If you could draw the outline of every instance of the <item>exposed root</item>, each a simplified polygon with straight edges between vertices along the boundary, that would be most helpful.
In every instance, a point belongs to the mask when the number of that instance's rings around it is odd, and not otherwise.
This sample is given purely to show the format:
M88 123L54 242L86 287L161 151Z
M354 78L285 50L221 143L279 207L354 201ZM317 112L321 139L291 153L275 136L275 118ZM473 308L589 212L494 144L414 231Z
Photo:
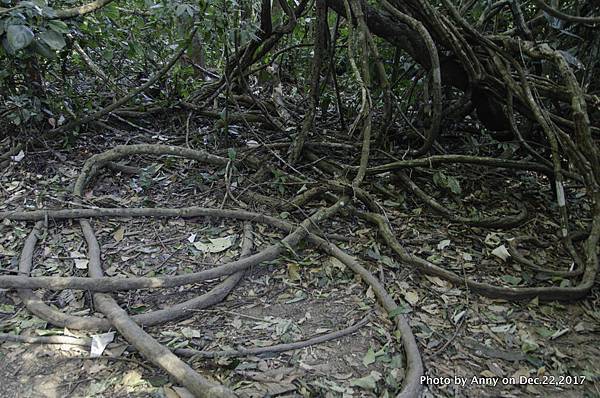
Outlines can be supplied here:
M527 211L523 206L517 215L509 216L483 217L479 218L469 218L458 215L446 208L422 190L402 171L398 171L396 174L403 183L406 186L419 198L434 210L454 222L460 223L472 226L491 228L506 229L513 228L523 223L527 218Z
M342 197L332 206L319 210L305 220L296 228L285 222L255 213L247 212L196 208L180 209L79 209L37 212L37 213L10 212L1 214L3 219L20 218L48 220L48 217L67 219L78 218L88 247L90 278L38 278L33 285L19 276L14 279L3 279L8 283L13 283L25 305L31 312L53 324L70 328L103 329L114 327L141 353L152 362L165 370L197 396L235 396L229 389L215 384L199 375L179 359L168 349L157 342L138 326L160 323L190 314L190 309L203 308L221 301L241 278L245 269L268 259L274 259L284 250L291 249L306 237L327 252L337 257L362 276L373 289L387 311L397 319L397 325L401 332L407 358L409 377L404 389L406 396L413 396L420 387L418 377L422 372L422 366L414 338L404 317L393 313L397 306L374 277L352 258L324 239L310 233L310 229L319 222L332 216L348 203L348 197ZM278 245L273 245L259 253L246 257L249 253L249 247L245 242L242 254L246 258L199 273L167 278L141 278L136 281L104 277L100 263L100 248L90 223L82 217L118 215L133 216L192 217L203 216L230 217L255 221L263 220L275 226L291 232ZM192 283L225 275L230 275L225 281L206 294L171 308L130 317L107 292L114 291L116 286L131 288L177 286L180 282ZM105 153L92 157L84 166L75 186L74 193L80 198L86 185L101 167L128 155L144 153L179 155L222 165L224 159L202 152L173 147L148 145L146 146L118 147ZM30 290L32 286L39 287L44 286L57 289L72 288L82 288L96 291L93 295L96 306L107 319L74 316L63 313L47 305ZM44 225L44 221L38 221L26 240L19 263L19 272L26 277L31 270L33 253L37 240L37 235ZM247 238L251 235L247 227L244 234Z
M579 269L566 271L546 269L538 266L531 261L525 258L518 250L518 245L523 242L530 241L542 248L547 248L551 245L544 242L540 242L537 238L525 236L513 239L509 241L508 252L515 261L533 271L547 275L565 277L574 277L583 274L583 269Z
M586 296L592 288L597 271L597 267L585 271L582 279L577 286L569 287L503 287L475 281L461 277L453 272L444 269L428 261L409 254L398 242L385 219L378 214L362 212L356 212L359 216L377 225L383 239L393 251L397 254L401 261L424 273L440 277L458 285L465 284L474 292L490 297L517 300L525 300L537 297L541 300L575 300Z
M305 340L290 343L250 348L240 348L235 350L209 351L183 348L171 349L175 354L185 357L211 358L230 357L258 356L266 354L271 354L292 351L334 340L353 334L369 322L368 316L355 324L342 329L327 333ZM90 346L92 340L88 338L80 338L68 336L26 336L1 333L0 336L0 341L25 343L30 344L53 344L83 346ZM127 351L136 351L135 346L128 346Z
M562 275L572 277L582 275L581 281L575 287L502 287L467 279L408 253L399 243L385 218L376 213L381 207L370 193L360 186L364 176L408 167L419 167L448 162L480 164L495 167L506 167L524 170L547 171L547 166L532 163L467 156L450 155L402 161L368 169L363 164L353 183L344 178L311 188L292 199L285 206L292 210L320 195L333 200L333 205L320 209L296 226L283 220L255 212L194 207L176 209L164 208L77 208L60 210L10 211L0 213L0 219L38 221L25 242L20 259L18 276L0 276L0 287L17 289L25 305L31 312L55 325L78 329L104 330L114 327L142 354L175 377L179 382L198 395L233 396L231 391L200 376L140 328L186 317L198 309L207 308L222 301L242 278L245 270L252 266L275 259L288 250L293 250L302 240L307 240L321 250L337 258L355 272L370 286L383 307L395 321L401 337L408 368L400 397L414 397L421 388L419 378L424 372L417 344L404 315L398 313L398 307L386 291L382 283L354 259L329 241L311 232L321 222L333 216L349 204L349 195L365 204L372 212L365 212L349 207L360 217L377 225L382 238L403 262L422 272L438 276L458 285L466 284L469 289L483 295L508 299L525 299L537 297L543 300L572 300L585 296L591 288L597 269L589 258L584 266L573 273ZM246 222L242 258L210 269L190 274L167 277L108 278L103 275L100 265L100 248L88 219L97 217L214 218L230 218ZM90 262L90 277L30 277L37 236L48 220L66 220L78 218L87 243ZM227 278L207 293L169 308L132 316L127 315L108 293L123 290L164 288L196 283L225 276ZM202 151L164 145L133 145L118 147L91 157L84 165L75 185L74 193L77 198L82 197L87 185L103 167L110 167L124 157L147 154L178 156L222 167L232 167L232 160ZM93 292L95 306L106 315L106 319L69 315L48 306L31 290L39 288L56 290L67 289L85 289ZM453 221L497 228L515 225L524 219L524 212L512 218L492 218L476 220L453 215L445 208L422 191L401 171L400 178L418 196ZM286 232L286 236L278 243L270 246L258 253L250 255L250 222L264 223ZM250 349L213 353L179 350L175 352L185 356L196 355L201 357L251 355L263 352ZM266 352L277 352L323 341L324 336L302 342L265 348ZM317 158L314 164L335 175L343 175L344 168ZM248 156L238 162L258 169L256 160ZM335 197L327 191L341 193L342 197ZM289 176L291 180L302 182L302 178ZM593 225L590 234L597 233L597 226ZM317 156L307 152L308 159Z

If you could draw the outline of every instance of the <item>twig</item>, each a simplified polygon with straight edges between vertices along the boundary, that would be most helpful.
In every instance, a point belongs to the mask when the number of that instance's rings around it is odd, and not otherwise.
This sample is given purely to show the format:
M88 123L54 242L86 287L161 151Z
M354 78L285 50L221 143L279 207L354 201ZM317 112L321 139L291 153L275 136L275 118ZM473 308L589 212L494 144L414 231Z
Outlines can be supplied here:
M299 349L337 339L353 333L370 321L368 316L355 324L346 328L315 337L307 340L290 343L274 345L270 346L253 348L240 348L236 350L218 351L202 351L190 349L176 349L175 352L180 355L189 357L196 356L204 358L231 357L239 357L284 352Z
M83 124L93 121L118 108L149 88L173 67L179 58L182 56L196 31L196 29L194 29L183 45L182 44L169 61L146 82L130 92L130 93L102 109L97 111L92 114L73 121L53 130L48 133L55 136L66 131L69 131ZM103 0L107 2L112 0Z

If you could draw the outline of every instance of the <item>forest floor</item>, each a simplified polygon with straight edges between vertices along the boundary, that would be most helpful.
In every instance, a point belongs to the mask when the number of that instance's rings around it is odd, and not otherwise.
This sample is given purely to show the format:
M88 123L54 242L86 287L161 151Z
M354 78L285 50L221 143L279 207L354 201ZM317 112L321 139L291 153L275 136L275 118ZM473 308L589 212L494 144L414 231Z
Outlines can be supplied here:
M197 311L185 320L145 329L167 347L218 350L239 347L257 347L303 340L355 324L368 316L368 323L349 336L293 351L250 357L187 360L199 373L232 387L242 396L313 396L334 397L391 396L402 382L403 354L390 320L376 302L373 292L339 261L302 245L297 251L251 269L225 301L209 309ZM320 226L325 232L341 234L349 239L337 243L380 278L392 296L404 307L421 351L427 377L453 379L448 385L441 379L427 380L423 397L595 397L600 396L600 292L598 285L586 299L572 303L548 302L512 302L479 296L439 278L420 274L396 261L391 251L378 238L377 228L351 216L338 216ZM548 186L533 177L514 178L514 172L453 166L443 172L458 178L463 193L438 192L427 172L417 178L449 208L466 215L480 205L494 203L488 212L510 213L516 200L527 206L531 218L521 227L508 231L479 229L449 222L397 186L398 198L379 201L399 240L409 252L464 275L502 285L547 284L549 279L529 272L516 263L502 261L491 252L508 239L529 234L547 240L556 234L558 217ZM32 345L10 342L0 343L0 396L5 397L164 397L186 396L184 392L163 373L135 352L130 352L118 334L100 359L89 359L89 348L65 345ZM237 258L243 225L230 220L134 218L93 220L93 225L102 248L103 269L107 275L148 276L194 272ZM180 132L153 134L138 130L132 139L105 130L89 134L70 147L29 152L0 172L0 210L72 207L70 191L86 158L123 143L154 143L183 145ZM130 165L149 166L141 176L110 172L100 174L85 197L85 205L108 207L221 207L224 197L223 170L187 160L141 156L130 160ZM34 275L86 275L85 244L76 221L50 221L34 255ZM95 333L57 328L28 313L14 291L0 289L0 334L89 336ZM122 292L113 296L131 314L164 307L205 292L219 281L181 288ZM16 271L20 249L33 224L6 220L0 224L0 271L8 275ZM94 315L89 292L37 292L60 311L81 315ZM277 177L268 183L253 183L250 172L237 170L235 192L247 187L280 200L301 188ZM521 253L538 264L565 269L571 264L554 245L547 250L525 245ZM277 242L283 235L270 227L254 223L255 251ZM585 225L586 205L579 190L573 188L568 197L572 217ZM199 250L197 242L208 242L208 238L230 238L231 245L213 254ZM303 212L283 212L252 202L249 209L292 220L304 219ZM213 151L217 145L208 135L192 134L191 147ZM542 384L506 384L503 379L523 376L538 378ZM325 203L317 202L302 210L306 212ZM224 208L236 208L236 204L226 200ZM270 149L285 157L285 149ZM464 385L455 384L455 376L464 380ZM315 173L309 165L300 171Z

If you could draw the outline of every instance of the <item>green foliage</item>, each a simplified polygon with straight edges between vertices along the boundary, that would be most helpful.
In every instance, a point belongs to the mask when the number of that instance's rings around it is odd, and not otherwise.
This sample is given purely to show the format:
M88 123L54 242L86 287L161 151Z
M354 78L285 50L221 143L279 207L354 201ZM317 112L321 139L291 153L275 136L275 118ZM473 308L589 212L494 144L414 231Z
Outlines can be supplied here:
M26 47L33 41L34 35L33 31L28 27L24 25L9 25L6 29L6 36L4 41L3 39L3 44L5 48L9 53L13 53Z
M0 0L3 8L0 12L0 94L0 106L3 110L1 125L7 123L21 127L32 122L43 122L43 128L55 127L62 121L95 110L106 101L97 94L108 91L115 92L115 86L126 92L140 85L156 71L173 52L179 42L196 26L203 45L203 55L208 67L219 70L224 67L224 48L231 53L251 40L256 40L260 2L239 2L235 0L220 0L208 2L204 0L132 0L113 2L94 12L76 18L56 19L60 11L79 4L71 0L55 1L49 6L46 0L23 1L13 0ZM186 97L205 82L197 77L190 63L180 62L171 71L167 81L152 88L150 93L135 98L132 105ZM92 61L105 75L106 79L97 76L78 52L72 47L75 41L81 46Z
M28 1L22 1L15 5L8 3L10 11L0 15L0 36L2 39L2 47L5 52L10 55L17 55L20 53L35 53L45 57L50 58L54 56L53 50L60 50L66 46L65 35L69 30L65 22L51 19L56 16L55 11L46 5Z
M286 191L285 186L287 180L286 176L283 175L278 172L274 172L274 175L273 184L276 188L279 193L283 195Z
M440 188L447 190L457 195L461 194L462 190L459 182L455 177L449 176L438 170L433 176L433 180L436 185Z
M53 19L56 15L55 11L42 2L20 1L22 2L4 1L4 5L9 11L0 14L0 62L3 66L0 76L0 107L5 110L2 114L7 122L15 126L22 126L41 121L45 112L49 109L46 96L43 77L47 69L48 62L57 60L59 51L65 48L67 44L66 36L70 30L69 26L65 22Z
M41 113L41 104L40 99L34 96L20 95L8 96L4 103L4 105L8 111L6 115L7 119L15 125L19 126L32 120L35 120Z

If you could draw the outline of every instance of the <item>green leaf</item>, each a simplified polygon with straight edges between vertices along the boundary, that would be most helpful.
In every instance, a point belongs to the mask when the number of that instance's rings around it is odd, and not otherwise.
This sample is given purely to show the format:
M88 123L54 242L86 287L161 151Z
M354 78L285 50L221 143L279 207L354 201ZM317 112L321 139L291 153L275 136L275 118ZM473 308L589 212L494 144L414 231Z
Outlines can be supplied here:
M364 389L371 390L375 390L376 388L376 382L375 378L371 375L369 375L364 377L360 378L353 379L351 382L351 385L360 387Z
M114 57L114 54L113 49L107 48L103 50L101 56L102 54L103 59L107 61L111 61Z
M514 286L518 285L522 280L521 278L512 276L510 275L505 275L501 277L502 280Z
M544 326L542 326L534 328L537 333L541 336L545 338L548 338L554 334L554 331L551 330Z
M236 152L234 148L228 148L228 157L230 161L235 161L236 157Z
M282 240L281 242L280 240L280 244L283 246L296 257L299 257L297 253L294 250L291 245L287 242Z
M367 250L366 255L372 259L375 260L379 261L381 258L381 256L379 250L377 246L373 246Z
M34 35L33 31L28 27L24 25L10 25L6 30L6 37L9 44L15 51L22 49L26 47L33 41Z
M57 17L56 16L56 11L52 8L48 6L42 5L40 5L42 13L42 16L48 19Z
M118 19L120 15L120 11L114 3L111 4L103 8L103 14L108 18L113 19L111 20L116 20Z
M137 306L133 306L129 307L129 310L135 314L139 314L144 313L147 309L148 311L148 306L144 305L135 305Z
M436 172L433 176L433 180L436 185L441 188L450 190L453 194L460 194L462 191L458 180L454 177L448 176L441 172Z
M177 17L182 17L184 13L185 14L190 17L193 17L195 10L193 6L186 4L181 4L176 7L175 13Z
M219 115L221 120L226 121L227 111L226 107L225 109L224 107L220 113L219 111Z
M390 365L393 368L403 369L405 367L404 362L405 364L403 355L394 355L392 358Z
M536 342L530 339L523 338L522 340L521 351L525 353L529 353L537 351L539 348L539 344Z
M452 177L447 177L447 185L451 192L458 195L459 194L461 194L461 188L459 182L456 178Z
M399 315L409 313L410 311L410 309L404 306L400 305L399 305L391 311L389 312L388 316L391 320L392 319Z
M374 350L371 348L370 347L362 361L364 366L367 366L375 362L376 359Z
M446 183L446 175L441 172L436 172L433 176L433 182L439 187L444 188Z
M51 30L39 33L39 38L51 48L55 50L59 50L65 47L66 43L62 34Z
M210 243L197 242L193 244L196 249L204 253L218 253L226 250L234 244L236 236L234 235L218 238L209 238Z
M69 32L69 30L68 26L65 22L58 20L52 20L48 22L48 28L55 32L65 34Z
M49 59L52 59L56 57L56 53L47 45L39 39L35 39L33 45L32 45L35 52Z

